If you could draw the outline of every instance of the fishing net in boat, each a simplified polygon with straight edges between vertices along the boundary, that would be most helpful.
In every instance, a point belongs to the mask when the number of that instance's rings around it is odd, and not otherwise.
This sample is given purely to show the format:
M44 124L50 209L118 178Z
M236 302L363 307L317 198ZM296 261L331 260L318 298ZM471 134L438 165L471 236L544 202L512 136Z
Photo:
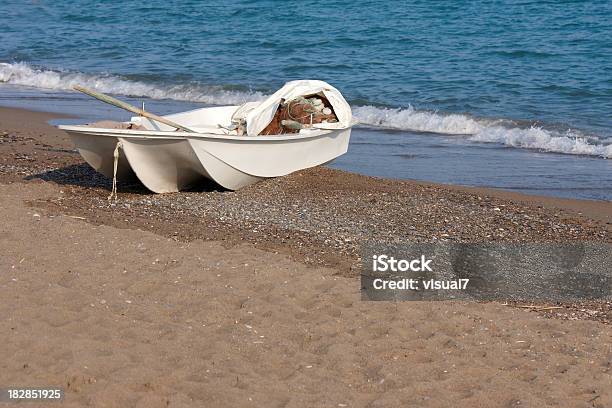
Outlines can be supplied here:
M316 95L302 96L289 101L282 100L268 126L261 131L259 135L267 135L297 133L303 128L312 127L313 124L328 123L334 123L338 122L338 118L334 112L333 107L324 95L320 94L314 94Z
M231 132L235 131L240 136L246 134L250 136L296 133L303 129L313 128L326 129L340 129L350 127L352 116L350 107L338 90L325 82L316 80L299 80L289 82L272 95L263 101L244 104L235 111L231 119L231 126L223 128Z

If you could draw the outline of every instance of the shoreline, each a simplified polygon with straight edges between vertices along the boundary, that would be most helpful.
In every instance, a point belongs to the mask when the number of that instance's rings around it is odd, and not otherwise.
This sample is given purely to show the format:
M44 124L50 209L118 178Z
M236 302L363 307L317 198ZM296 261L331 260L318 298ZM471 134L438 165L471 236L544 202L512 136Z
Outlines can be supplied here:
M452 136L417 131L358 126L353 131L350 150L328 166L342 171L396 180L413 180L432 184L500 190L533 196L611 202L612 181L609 177L609 160L585 155L562 154L527 148L509 148L498 143L473 143ZM86 120L90 122L109 119L123 121L129 119L129 113L115 109L105 109L96 101L91 98L78 99L69 103L72 95L59 93L56 104L54 99L47 100L45 104L34 104L31 109L24 103L6 100L5 107L43 112L62 112L72 119L53 122L70 124ZM186 102L167 100L148 100L148 107L163 114L194 109L202 106L181 105ZM132 103L139 104L138 98L126 98Z
M424 186L444 188L466 193L493 196L498 198L511 200L550 207L554 208L579 212L586 216L606 222L612 222L612 201L575 198L569 198L525 193L501 188L496 188L440 183L424 180L389 178L363 175L359 173L344 170L334 169L334 171L370 178L374 180L382 180L394 182L403 182L412 183ZM0 131L7 131L1 127L8 123L10 129L16 130L20 127L11 120L7 120L7 115L20 120L25 116L37 115L37 129L41 126L40 120L47 122L56 119L78 118L76 116L40 110L0 106ZM55 127L46 123L50 127ZM56 129L60 133L64 133Z

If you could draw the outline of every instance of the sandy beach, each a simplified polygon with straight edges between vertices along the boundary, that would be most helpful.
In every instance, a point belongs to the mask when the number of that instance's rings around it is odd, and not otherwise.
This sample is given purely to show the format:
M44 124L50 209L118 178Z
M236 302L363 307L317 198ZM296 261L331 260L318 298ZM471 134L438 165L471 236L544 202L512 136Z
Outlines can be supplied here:
M153 195L137 184L119 183L119 201L108 202L110 182L85 165L65 134L46 123L57 115L0 107L0 207L2 211L0 297L0 385L54 386L66 389L65 406L136 407L254 406L315 407L490 407L533 406L604 407L612 405L612 303L592 301L558 305L558 309L536 311L495 302L362 302L359 291L360 247L373 236L391 242L553 242L586 241L612 243L612 206L611 202L558 199L495 190L373 178L324 168L311 169L229 193L209 184L184 193Z

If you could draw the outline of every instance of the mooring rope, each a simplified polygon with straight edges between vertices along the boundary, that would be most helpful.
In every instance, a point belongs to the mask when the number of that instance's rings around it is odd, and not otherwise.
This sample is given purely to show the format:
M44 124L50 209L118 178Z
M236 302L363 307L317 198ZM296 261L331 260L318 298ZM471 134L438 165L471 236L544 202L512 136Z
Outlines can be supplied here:
M112 186L112 190L109 196L108 197L108 201L110 201L114 199L115 203L117 200L117 189L116 185L117 183L117 173L119 157L119 151L122 147L122 145L121 141L118 141L114 150L114 155L113 153L114 159L113 175Z

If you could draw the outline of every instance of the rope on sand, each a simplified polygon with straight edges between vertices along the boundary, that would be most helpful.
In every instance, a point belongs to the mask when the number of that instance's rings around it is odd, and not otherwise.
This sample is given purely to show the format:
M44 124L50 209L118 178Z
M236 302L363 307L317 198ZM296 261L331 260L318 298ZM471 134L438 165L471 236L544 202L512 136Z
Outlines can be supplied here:
M114 155L113 153L114 159L113 175L112 186L112 190L110 194L107 198L109 202L114 199L115 203L117 200L117 186L116 188L117 180L117 173L119 157L119 151L122 147L122 145L121 141L118 141L114 150Z

